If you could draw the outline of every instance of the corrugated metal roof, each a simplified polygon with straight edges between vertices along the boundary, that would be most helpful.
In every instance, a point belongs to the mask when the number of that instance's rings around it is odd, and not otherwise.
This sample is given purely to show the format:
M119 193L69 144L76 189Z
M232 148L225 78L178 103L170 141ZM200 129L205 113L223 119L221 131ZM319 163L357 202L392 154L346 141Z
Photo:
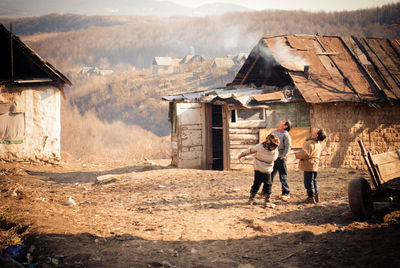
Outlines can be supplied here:
M241 105L245 107L249 107L258 106L269 103L274 103L278 102L283 103L288 102L296 98L293 93L293 89L289 87L277 89L277 88L268 86L257 88L247 86L243 87L227 87L187 93L178 94L178 95L165 96L161 99L168 101L196 102L205 103L218 103L216 102L231 103Z
M280 87L291 86L297 88L306 102L313 103L351 101L349 102L378 102L388 100L400 100L400 46L398 40L393 40L373 38L366 38L308 35L287 35L261 39L258 45L253 49L244 65L230 85L254 84L258 86L267 85Z

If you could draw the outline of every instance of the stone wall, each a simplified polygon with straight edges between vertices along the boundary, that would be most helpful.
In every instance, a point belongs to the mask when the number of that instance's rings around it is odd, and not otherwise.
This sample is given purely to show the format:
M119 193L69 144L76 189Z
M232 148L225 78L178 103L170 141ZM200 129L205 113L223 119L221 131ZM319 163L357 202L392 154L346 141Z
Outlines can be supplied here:
M324 149L321 156L321 165L325 166L340 167L358 169L366 169L359 145L357 140L362 140L367 151L373 154L381 153L394 150L400 148L400 104L383 104L376 108L370 106L365 104L353 103L339 103L335 104L313 104L310 108L310 121L312 129L323 128L327 133L327 138L324 144Z

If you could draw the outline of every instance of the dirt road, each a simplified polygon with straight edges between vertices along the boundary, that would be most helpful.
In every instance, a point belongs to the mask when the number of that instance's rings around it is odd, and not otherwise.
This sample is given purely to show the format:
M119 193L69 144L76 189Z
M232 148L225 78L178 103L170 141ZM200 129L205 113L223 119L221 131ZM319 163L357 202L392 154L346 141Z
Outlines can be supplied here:
M301 172L293 170L288 174L292 195L288 203L280 200L280 183L278 178L274 183L272 201L276 204L276 208L264 208L259 205L250 206L246 204L253 177L252 172L236 172L195 170L168 168L165 161L156 161L152 163L117 166L64 163L56 166L0 163L0 239L2 251L12 243L12 238L21 238L25 250L34 244L32 263L39 267L249 267L399 267L400 231L400 208L386 204L377 204L375 215L371 220L362 223L353 221L347 202L347 183L356 176L367 176L367 172L341 169L326 169L319 172L319 181L321 202L315 205L302 203L306 196Z

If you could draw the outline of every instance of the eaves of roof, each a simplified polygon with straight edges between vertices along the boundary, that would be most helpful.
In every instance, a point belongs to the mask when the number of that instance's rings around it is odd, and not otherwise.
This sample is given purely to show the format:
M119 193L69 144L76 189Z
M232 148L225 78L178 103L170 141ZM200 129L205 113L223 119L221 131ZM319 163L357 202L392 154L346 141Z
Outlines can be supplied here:
M49 82L50 83L67 84L71 86L73 84L64 75L48 62L40 57L38 54L21 41L19 37L12 35L13 53L15 60L13 68L16 75L15 80L19 79L20 82L25 80L32 84L39 83L41 84ZM1 83L12 83L17 84L12 78L11 71L8 69L11 69L10 58L10 42L11 44L10 32L0 23L1 52L2 50L1 59L8 59L1 68L5 68L4 73L8 73L11 75L5 80ZM45 77L41 77L38 79L32 79L39 73ZM16 65L18 61L19 65ZM7 77L4 76L3 79Z

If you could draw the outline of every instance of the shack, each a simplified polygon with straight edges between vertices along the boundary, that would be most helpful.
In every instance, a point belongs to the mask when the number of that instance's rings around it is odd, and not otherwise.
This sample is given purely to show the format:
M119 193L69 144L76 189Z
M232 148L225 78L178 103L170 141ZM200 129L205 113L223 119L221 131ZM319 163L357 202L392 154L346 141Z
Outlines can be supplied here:
M300 148L312 129L323 128L328 134L321 159L321 166L356 168L366 168L357 141L362 140L370 153L378 153L400 148L400 48L399 41L386 39L309 35L285 35L262 38L252 50L249 56L232 82L220 88L163 97L170 102L170 110L172 153L172 164L182 168L194 168L224 170L250 168L253 159L246 160L244 164L238 162L237 157L239 152L260 142L284 118L290 119L295 127L291 131L294 150Z
M52 162L60 160L60 142L61 122L60 118L61 96L65 97L63 88L66 84L72 86L71 82L60 72L49 63L43 59L25 44L19 38L8 31L6 27L0 24L0 55L2 63L0 67L0 159L10 161L47 161Z

